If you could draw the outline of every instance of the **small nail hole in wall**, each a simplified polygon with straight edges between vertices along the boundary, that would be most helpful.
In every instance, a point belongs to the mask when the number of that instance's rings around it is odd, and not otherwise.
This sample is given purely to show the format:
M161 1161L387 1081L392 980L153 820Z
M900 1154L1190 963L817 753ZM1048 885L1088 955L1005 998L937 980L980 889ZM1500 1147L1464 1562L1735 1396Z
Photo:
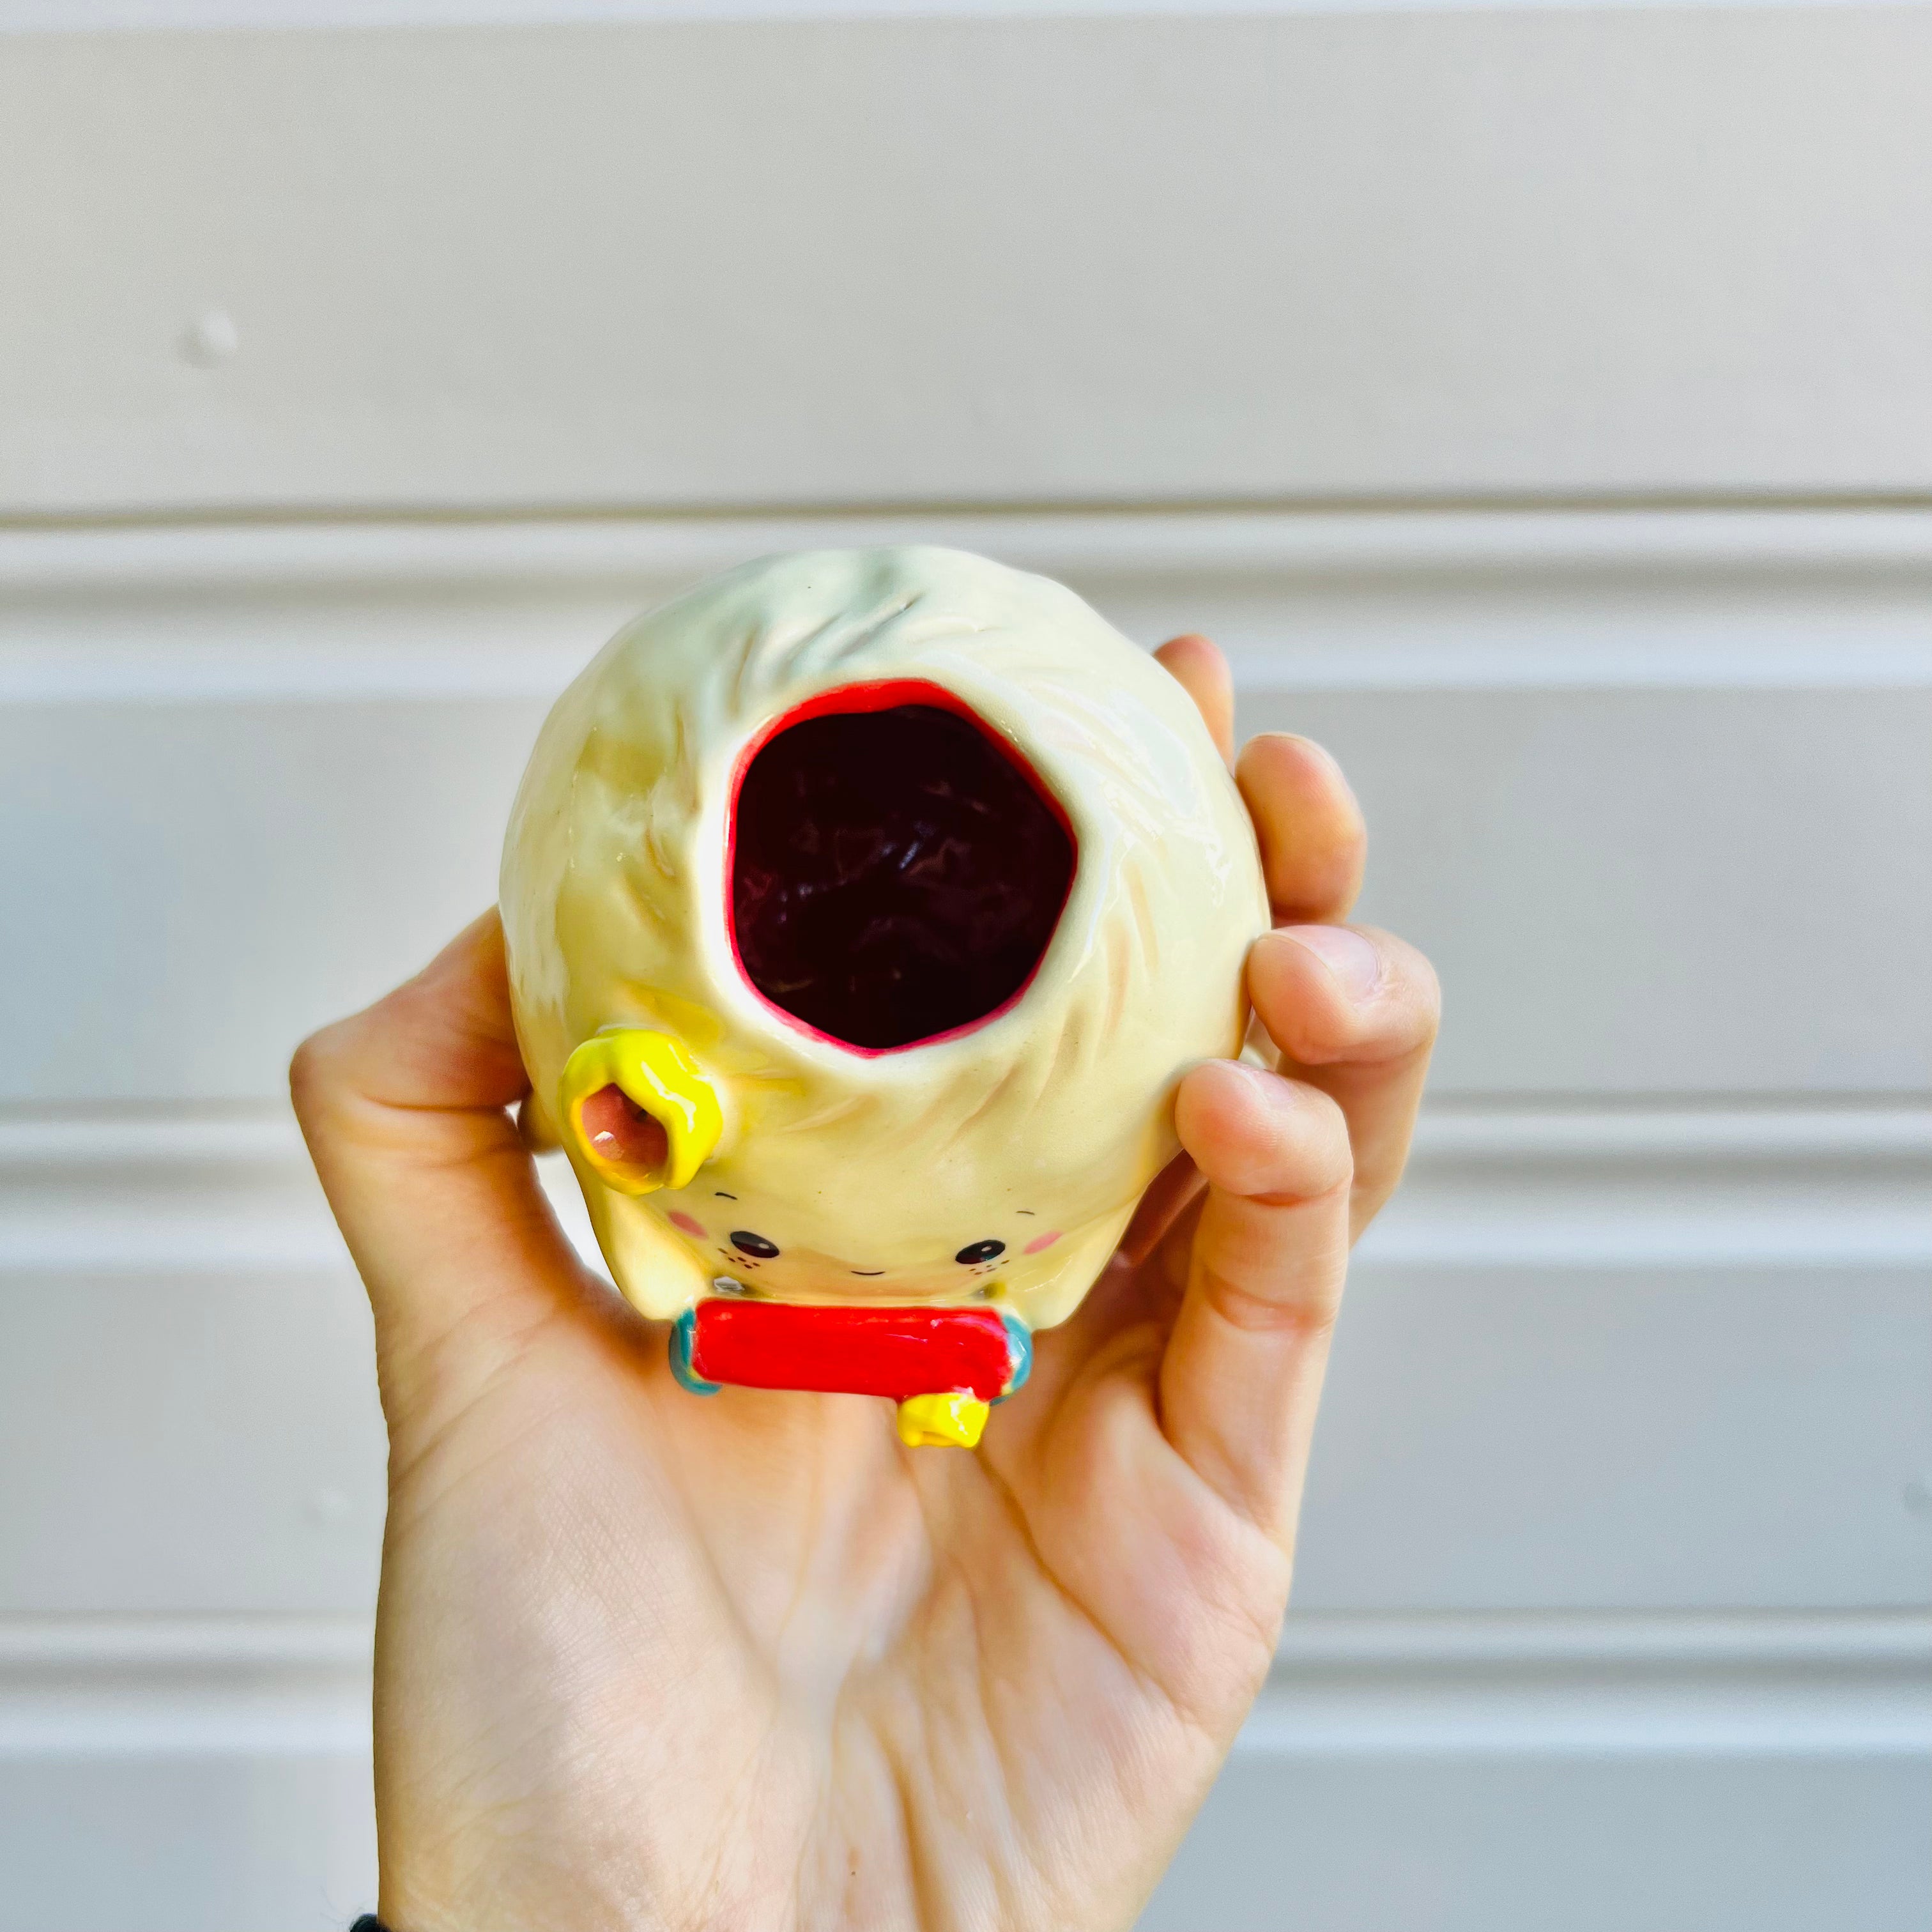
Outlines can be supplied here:
M197 316L182 333L177 346L182 359L196 368L214 368L233 358L239 348L238 332L231 316L220 308L211 308Z

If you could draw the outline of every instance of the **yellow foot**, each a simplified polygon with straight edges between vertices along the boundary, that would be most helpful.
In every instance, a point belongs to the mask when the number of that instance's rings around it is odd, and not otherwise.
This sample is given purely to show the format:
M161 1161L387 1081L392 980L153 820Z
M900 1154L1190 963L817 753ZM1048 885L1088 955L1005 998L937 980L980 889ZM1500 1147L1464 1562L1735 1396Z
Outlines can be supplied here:
M897 1412L897 1428L901 1440L909 1446L958 1446L971 1448L978 1445L988 1412L990 1405L964 1392L917 1395L899 1403Z

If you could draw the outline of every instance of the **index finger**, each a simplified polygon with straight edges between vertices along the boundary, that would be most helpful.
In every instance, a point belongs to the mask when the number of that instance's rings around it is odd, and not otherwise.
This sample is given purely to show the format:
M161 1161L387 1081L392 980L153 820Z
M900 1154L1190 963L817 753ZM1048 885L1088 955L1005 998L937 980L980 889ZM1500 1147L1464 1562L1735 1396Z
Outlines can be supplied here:
M1224 656L1210 640L1198 633L1186 633L1169 640L1155 650L1153 656L1190 693L1223 759L1232 764L1234 754L1234 694L1231 673Z
M1241 751L1235 775L1255 826L1274 920L1277 925L1334 922L1345 917L1360 892L1366 858L1366 834L1360 806L1334 758L1311 740L1288 734L1272 733L1258 735Z
M1250 742L1235 763L1237 780L1254 823L1276 924L1330 921L1345 917L1360 891L1366 854L1366 832L1360 808L1336 760L1312 740L1287 734L1263 734ZM1234 688L1225 656L1205 636L1191 632L1168 640L1153 655L1189 692L1224 757L1233 760Z

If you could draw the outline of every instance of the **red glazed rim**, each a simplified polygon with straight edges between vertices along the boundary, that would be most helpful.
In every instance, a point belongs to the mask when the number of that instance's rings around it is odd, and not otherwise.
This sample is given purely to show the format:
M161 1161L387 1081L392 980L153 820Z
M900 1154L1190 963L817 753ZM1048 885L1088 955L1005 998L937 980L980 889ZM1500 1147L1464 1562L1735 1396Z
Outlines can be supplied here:
M724 928L740 980L759 1003L791 1029L857 1058L880 1058L930 1046L966 1035L998 1019L1022 1001L1042 968L1053 934L1022 984L996 1008L958 1026L890 1047L866 1047L839 1039L811 1024L767 998L752 980L740 955L733 894L739 794L752 761L768 742L788 728L818 717L884 710L905 704L932 706L966 719L1024 778L1066 832L1074 852L1066 892L1054 912L1054 934L1078 871L1081 842L1062 803L1018 747L989 725L972 706L946 688L924 680L896 679L846 685L817 694L767 723L742 747L733 769L727 810L723 886Z

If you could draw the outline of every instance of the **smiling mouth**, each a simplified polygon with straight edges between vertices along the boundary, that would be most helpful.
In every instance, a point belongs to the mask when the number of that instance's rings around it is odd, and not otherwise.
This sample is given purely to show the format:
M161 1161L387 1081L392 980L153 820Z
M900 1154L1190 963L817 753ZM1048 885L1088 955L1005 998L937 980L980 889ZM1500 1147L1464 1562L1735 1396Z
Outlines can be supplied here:
M875 1278L884 1276L886 1270L854 1270L850 1272L855 1276L866 1278Z

